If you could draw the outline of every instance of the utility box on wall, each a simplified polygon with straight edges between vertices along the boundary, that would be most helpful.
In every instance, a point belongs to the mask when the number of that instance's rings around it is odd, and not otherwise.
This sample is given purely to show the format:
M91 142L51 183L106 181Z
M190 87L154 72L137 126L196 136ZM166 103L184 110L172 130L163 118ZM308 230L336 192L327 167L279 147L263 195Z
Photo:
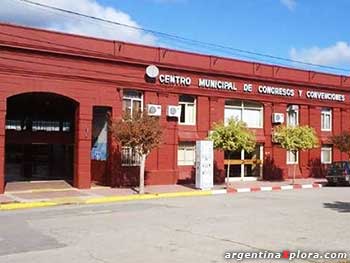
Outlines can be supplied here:
M201 190L207 189L211 189L213 186L213 142L208 140L202 140L196 142L196 180L195 184L196 188L203 189Z

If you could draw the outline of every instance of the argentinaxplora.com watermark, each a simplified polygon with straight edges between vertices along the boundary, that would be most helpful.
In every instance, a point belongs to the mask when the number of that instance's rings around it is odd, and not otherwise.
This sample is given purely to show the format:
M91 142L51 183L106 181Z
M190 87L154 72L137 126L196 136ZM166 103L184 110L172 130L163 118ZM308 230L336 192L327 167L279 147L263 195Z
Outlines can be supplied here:
M225 252L224 257L227 260L232 260L239 261L257 259L255 260L268 259L275 259L288 260L290 261L298 259L309 259L313 260L324 259L328 260L329 259L338 259L342 260L350 258L350 254L348 252L340 251L314 252L298 250L294 251L288 250L284 250L282 251L260 251L254 252L256 251L244 251L246 252L238 251L229 251Z

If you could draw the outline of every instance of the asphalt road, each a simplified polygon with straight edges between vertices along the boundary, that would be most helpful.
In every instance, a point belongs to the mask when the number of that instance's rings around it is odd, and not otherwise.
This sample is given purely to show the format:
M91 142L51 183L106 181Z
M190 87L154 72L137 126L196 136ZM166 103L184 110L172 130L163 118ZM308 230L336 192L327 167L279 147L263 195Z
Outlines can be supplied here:
M172 199L138 201L100 205L71 206L6 212L0 212L0 262L26 263L31 262L40 263L77 262L81 263L100 262L225 262L224 255L225 251L281 251L285 249L291 250L316 251L324 252L333 250L350 252L350 187L332 187L334 188L311 189L277 192L242 193L233 195L176 198ZM255 260L254 262L269 262L269 260Z

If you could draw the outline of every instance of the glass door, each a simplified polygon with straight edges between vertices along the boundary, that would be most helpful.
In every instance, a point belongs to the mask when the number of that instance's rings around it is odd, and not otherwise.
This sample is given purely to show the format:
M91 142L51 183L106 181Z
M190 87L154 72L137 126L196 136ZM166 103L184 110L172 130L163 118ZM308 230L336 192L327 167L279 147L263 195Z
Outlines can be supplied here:
M255 150L250 153L243 151L232 152L229 155L229 152L225 152L225 162L224 160L226 174L228 168L228 164L230 164L230 181L251 181L259 179L257 178L262 178L263 158L263 145L257 143Z

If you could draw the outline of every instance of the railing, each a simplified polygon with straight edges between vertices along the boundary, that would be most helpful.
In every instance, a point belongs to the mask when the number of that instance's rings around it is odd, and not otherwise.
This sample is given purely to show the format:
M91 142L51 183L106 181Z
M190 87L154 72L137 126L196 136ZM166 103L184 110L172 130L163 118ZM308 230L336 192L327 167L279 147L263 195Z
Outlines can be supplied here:
M55 131L60 131L60 122L58 121L33 121L32 124L32 131L46 131L50 132Z
M139 154L136 153L136 151L129 147L122 147L121 154L121 160L122 166L139 166L140 164L141 159Z
M229 165L227 164L234 165L242 164L246 164L250 165L249 164L253 165L253 164L257 165L258 164L262 164L263 162L262 160L256 159L239 160L231 160L225 159L224 162L225 165Z
M58 121L52 121L36 120L32 121L14 120L6 120L6 124L5 129L7 130L22 131L26 131L30 130L34 132L40 131L51 132L60 132L58 131L66 132L70 132L71 130L71 122L65 121L62 122Z
M12 130L21 131L22 129L21 121L19 120L6 120L6 122L5 129L8 130Z

